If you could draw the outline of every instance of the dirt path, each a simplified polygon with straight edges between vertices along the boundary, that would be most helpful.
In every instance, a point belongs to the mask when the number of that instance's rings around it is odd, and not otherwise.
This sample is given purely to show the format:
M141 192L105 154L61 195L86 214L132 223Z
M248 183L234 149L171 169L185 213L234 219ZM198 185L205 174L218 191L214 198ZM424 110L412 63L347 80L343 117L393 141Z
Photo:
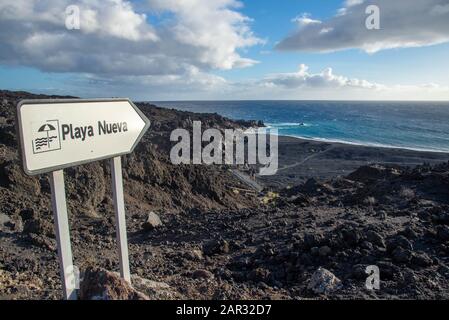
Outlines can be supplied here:
M230 169L230 172L236 177L244 183L250 187L258 192L261 192L264 188L264 187L255 181L253 180L247 175L236 169Z
M312 159L331 150L335 148L335 146L331 146L325 150L313 154L298 162L296 162L290 165L288 165L278 169L278 173L280 171L283 171L291 168L296 167L303 164Z

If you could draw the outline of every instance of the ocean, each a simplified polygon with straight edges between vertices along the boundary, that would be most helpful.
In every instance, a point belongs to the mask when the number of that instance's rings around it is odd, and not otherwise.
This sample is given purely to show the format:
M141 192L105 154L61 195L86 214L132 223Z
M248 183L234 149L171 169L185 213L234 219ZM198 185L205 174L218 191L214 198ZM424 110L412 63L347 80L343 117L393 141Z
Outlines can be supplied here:
M159 106L181 110L204 113L216 113L232 119L257 120L262 120L268 127L277 128L280 135L284 135L316 140L373 146L390 147L427 151L449 152L449 102L373 102L311 101L177 101L165 102L151 102Z

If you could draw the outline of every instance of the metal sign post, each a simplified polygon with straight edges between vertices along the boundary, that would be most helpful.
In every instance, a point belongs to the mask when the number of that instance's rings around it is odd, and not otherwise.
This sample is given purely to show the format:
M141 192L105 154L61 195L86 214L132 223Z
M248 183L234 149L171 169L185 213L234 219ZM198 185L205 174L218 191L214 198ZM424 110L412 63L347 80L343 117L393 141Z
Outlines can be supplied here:
M75 277L73 265L68 218L66 202L65 187L63 170L60 170L50 173L50 182L52 198L52 203L56 236L58 248L58 253L60 265L60 271L62 282L64 298L67 300L77 300L77 295L75 285Z
M116 232L118 244L118 249L120 264L120 271L121 277L131 284L130 270L129 266L127 237L124 201L123 187L122 174L121 157L115 157L111 159L111 171L112 185L116 222Z
M116 220L116 229L121 277L131 284L127 238L121 160L121 156L132 152L150 125L150 121L145 116L132 102L127 99L92 100L72 99L53 100L22 100L17 107L17 124L20 137L21 153L25 174L32 175L50 173L52 199L61 275L65 299L76 299L76 278L71 249L64 181L63 168L105 159L111 159L112 186Z

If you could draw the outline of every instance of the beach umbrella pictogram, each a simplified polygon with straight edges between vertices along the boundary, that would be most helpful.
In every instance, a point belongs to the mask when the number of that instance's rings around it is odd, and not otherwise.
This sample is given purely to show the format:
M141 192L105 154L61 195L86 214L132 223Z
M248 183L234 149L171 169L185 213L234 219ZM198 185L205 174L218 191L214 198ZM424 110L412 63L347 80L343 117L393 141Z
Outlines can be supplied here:
M48 148L50 148L50 144L49 133L51 131L55 131L56 129L53 125L49 124L43 124L38 130L38 132L46 132L47 136L47 144Z

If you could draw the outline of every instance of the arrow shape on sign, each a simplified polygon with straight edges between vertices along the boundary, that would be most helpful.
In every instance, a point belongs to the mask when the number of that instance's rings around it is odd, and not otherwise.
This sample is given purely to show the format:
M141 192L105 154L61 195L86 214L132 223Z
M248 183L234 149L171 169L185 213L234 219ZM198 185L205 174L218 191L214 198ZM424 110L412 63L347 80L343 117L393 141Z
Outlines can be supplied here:
M102 100L65 99L61 100L22 100L17 107L17 122L24 170L27 174L32 175L53 171L68 167L123 155L132 152L150 125L150 120L128 99L116 99Z

